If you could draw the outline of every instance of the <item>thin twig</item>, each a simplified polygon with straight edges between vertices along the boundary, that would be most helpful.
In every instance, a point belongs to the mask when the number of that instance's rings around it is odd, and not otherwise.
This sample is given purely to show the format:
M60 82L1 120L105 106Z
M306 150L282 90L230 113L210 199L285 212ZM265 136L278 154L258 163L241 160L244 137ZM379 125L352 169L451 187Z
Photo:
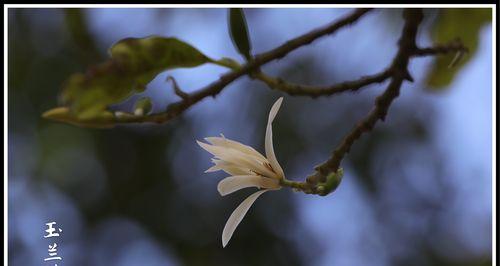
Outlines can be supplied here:
M356 80L344 82L328 86L315 86L295 84L282 80L282 79L269 76L261 72L252 74L252 77L265 83L272 89L278 90L293 96L309 96L313 98L316 98L320 96L331 96L331 95L347 91L356 91L365 86L375 83L380 83L391 77L391 73L390 68L377 74L362 77Z
M189 98L189 94L183 91L178 85L176 81L173 76L168 76L166 79L167 82L170 81L172 82L173 89L175 94L179 96L180 97L185 100Z

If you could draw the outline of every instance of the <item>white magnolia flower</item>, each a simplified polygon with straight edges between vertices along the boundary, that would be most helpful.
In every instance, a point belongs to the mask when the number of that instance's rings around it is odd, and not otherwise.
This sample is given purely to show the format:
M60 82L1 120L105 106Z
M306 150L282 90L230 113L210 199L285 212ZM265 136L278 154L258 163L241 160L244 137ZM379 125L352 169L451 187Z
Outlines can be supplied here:
M251 147L236 141L230 140L221 135L221 137L209 137L205 139L209 144L197 141L200 146L215 157L211 160L215 165L204 172L212 172L221 170L231 175L219 182L217 188L220 194L224 196L243 188L252 187L257 187L261 189L248 197L235 209L227 221L222 234L222 244L224 248L232 236L236 228L257 198L265 192L271 190L277 190L281 188L279 180L284 178L284 173L276 158L273 147L272 134L272 123L281 105L283 98L281 97L275 102L270 111L266 129L265 142L265 150L266 156L264 156Z

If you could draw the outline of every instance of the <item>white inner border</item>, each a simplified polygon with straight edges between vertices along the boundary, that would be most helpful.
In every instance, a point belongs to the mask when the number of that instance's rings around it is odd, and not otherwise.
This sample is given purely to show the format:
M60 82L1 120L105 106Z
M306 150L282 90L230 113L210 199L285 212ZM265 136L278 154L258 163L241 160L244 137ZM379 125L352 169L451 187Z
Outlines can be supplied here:
M8 177L8 103L8 9L11 8L225 8L230 7L253 8L361 8L365 7L380 8L406 8L410 7L429 8L492 8L492 113L492 195L492 265L496 265L496 88L496 4L359 4L355 5L351 4L78 4L6 4L4 7L4 265L8 265Z

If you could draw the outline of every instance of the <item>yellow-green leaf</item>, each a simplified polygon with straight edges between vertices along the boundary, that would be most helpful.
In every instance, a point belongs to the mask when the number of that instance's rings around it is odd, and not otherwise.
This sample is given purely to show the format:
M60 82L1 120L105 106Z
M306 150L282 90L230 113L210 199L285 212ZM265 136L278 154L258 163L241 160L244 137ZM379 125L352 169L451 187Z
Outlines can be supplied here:
M229 11L229 29L231 38L235 46L241 55L242 54L249 61L251 57L251 46L249 38L248 30L246 21L243 10L240 8L230 8Z
M89 119L102 113L109 105L121 102L135 93L143 91L151 80L160 73L169 69L194 67L214 61L189 44L175 38L168 38L153 36L145 38L129 38L119 41L109 49L110 59L104 62L91 67L84 73L73 74L64 84L61 96L62 105L69 107L74 116L80 119Z
M457 55L453 54L435 57L433 64L427 78L427 83L431 90L440 90L448 86L459 71L470 59L475 53L478 46L480 29L486 23L491 22L492 12L491 8L448 8L440 10L438 16L432 29L432 36L434 43L446 43L455 39L460 38L464 45L469 49L469 53L464 55L457 64L450 68L449 66L453 59Z

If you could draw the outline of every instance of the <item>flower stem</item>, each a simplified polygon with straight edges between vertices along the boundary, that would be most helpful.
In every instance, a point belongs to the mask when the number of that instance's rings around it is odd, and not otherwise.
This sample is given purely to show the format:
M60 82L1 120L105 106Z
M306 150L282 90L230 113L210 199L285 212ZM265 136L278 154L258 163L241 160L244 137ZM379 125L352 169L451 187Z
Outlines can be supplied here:
M305 182L301 182L293 181L285 179L280 179L280 185L284 187L288 187L310 194L314 194L314 191L310 184L309 184Z

